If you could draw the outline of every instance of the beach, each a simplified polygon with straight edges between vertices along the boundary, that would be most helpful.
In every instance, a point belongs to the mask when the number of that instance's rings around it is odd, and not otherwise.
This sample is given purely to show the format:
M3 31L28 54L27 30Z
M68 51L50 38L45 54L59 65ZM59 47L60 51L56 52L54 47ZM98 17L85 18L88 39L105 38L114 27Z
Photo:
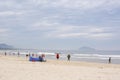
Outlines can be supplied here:
M113 64L97 63L83 62L79 61L75 61L59 60L48 60L45 62L30 62L28 58L23 57L11 56L6 56L0 55L0 80L120 80L120 65L118 64Z

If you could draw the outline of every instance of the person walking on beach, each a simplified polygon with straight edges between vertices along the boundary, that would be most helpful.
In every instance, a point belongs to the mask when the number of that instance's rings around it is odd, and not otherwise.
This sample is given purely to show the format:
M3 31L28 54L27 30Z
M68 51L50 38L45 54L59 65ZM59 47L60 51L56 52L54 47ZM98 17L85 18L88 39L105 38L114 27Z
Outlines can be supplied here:
M44 58L45 56L45 54L41 54L41 57Z
M19 58L20 54L18 51L18 56Z
M70 59L71 55L69 53L67 56L68 61L70 61Z
M39 61L42 62L43 60L41 56L39 56Z
M108 61L109 61L110 64L111 62L111 58L110 56Z
M59 57L59 53L56 54L56 59L59 59L60 55Z
M26 58L29 57L28 53L27 55L26 53Z
M5 57L7 55L6 51L5 53Z
M41 55L43 62L46 62L45 55L46 54L41 54Z

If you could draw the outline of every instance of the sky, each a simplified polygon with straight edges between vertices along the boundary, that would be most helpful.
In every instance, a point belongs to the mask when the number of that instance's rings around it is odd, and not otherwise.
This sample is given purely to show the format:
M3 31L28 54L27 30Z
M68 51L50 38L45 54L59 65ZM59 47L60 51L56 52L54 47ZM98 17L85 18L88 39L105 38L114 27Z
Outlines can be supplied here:
M0 43L4 43L15 46L15 47L20 48L24 48L43 49L77 49L84 46L90 47L102 50L120 50L120 0L0 0Z

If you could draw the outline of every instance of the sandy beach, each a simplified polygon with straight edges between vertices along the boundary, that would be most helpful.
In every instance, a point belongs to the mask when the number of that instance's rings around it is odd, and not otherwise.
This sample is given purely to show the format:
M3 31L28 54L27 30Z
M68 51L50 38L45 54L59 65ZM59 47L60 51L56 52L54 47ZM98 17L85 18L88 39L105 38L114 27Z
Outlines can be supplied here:
M52 60L47 60L47 62L29 62L27 58L20 57L6 56L0 56L0 80L120 80L120 65L116 64L110 64L96 63L80 62L74 61L70 61Z

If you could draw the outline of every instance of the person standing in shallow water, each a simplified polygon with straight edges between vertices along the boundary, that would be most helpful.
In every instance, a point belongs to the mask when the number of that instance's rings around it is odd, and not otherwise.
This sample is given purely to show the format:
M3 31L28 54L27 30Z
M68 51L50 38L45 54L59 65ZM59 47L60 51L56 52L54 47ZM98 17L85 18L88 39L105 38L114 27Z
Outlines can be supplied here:
M56 54L56 59L59 59L60 55L59 57L59 53Z
M111 57L109 57L109 63L111 63Z
M5 57L7 55L6 51L5 53Z
M68 61L70 61L70 59L71 55L69 53L67 56Z
M20 54L18 51L18 56L19 58Z

